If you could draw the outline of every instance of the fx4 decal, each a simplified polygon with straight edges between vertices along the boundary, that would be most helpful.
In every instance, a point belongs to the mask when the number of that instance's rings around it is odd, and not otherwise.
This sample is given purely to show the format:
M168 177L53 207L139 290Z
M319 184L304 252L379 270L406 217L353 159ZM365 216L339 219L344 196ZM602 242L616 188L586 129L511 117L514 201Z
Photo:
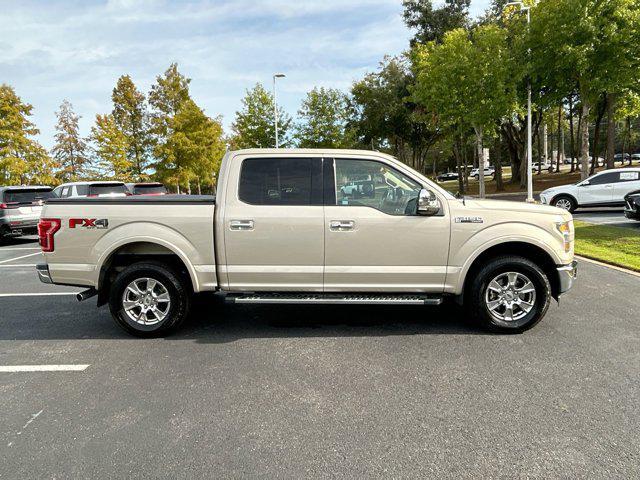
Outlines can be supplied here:
M86 219L70 218L69 221L69 228L74 228L79 227L91 229L104 229L108 228L108 219Z

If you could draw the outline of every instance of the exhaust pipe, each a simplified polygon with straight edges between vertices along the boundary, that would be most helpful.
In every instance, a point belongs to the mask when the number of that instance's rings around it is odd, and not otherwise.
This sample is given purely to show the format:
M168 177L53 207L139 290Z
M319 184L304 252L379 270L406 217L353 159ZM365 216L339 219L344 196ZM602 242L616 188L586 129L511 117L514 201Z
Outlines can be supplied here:
M98 294L98 291L94 288L93 287L77 294L76 297L79 302L86 300Z

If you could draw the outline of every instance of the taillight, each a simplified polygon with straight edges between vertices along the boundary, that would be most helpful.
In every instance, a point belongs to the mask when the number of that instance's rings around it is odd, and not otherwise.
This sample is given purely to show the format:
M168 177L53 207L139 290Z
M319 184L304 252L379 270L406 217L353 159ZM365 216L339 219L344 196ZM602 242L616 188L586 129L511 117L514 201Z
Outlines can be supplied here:
M14 209L19 207L19 205L17 202L13 202L11 203L0 203L0 209Z
M61 227L61 219L41 218L37 226L38 231L39 243L43 252L54 252L54 235Z
M98 197L98 194L88 194L87 197L90 198L94 198Z

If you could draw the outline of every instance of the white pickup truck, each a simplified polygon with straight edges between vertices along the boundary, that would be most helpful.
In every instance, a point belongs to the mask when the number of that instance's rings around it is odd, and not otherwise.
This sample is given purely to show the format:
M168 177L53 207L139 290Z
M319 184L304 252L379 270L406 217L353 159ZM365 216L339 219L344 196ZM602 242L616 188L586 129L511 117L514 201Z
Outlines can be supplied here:
M551 301L571 288L577 271L573 251L574 231L571 213L558 208L524 203L458 198L390 156L373 151L255 149L227 153L220 169L217 196L164 196L109 198L53 199L46 202L39 226L40 243L47 263L36 267L40 279L46 283L89 287L77 297L82 300L97 294L99 306L108 303L115 322L129 332L139 336L162 335L178 327L187 317L193 293L225 291L227 300L238 303L399 304L437 305L450 296L465 307L470 317L495 331L521 332L535 325L545 314ZM372 191L366 195L346 195L342 187L367 177Z

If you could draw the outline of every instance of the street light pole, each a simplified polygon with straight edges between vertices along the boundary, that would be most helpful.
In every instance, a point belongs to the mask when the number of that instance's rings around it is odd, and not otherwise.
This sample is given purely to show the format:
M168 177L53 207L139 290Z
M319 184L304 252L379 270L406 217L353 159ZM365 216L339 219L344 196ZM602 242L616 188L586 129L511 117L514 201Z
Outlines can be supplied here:
M527 87L527 174L527 203L534 203L533 193L532 164L532 91L531 78L528 74ZM515 2L510 2L505 5L505 8L509 6L519 6L521 11L526 11L527 15L527 25L530 26L531 20L531 14L530 16L531 7L526 5L520 1ZM529 58L532 50L528 48Z
M275 133L275 148L277 149L279 148L278 127L278 115L277 108L276 85L276 78L284 78L286 74L279 73L273 74L273 89L274 111Z

